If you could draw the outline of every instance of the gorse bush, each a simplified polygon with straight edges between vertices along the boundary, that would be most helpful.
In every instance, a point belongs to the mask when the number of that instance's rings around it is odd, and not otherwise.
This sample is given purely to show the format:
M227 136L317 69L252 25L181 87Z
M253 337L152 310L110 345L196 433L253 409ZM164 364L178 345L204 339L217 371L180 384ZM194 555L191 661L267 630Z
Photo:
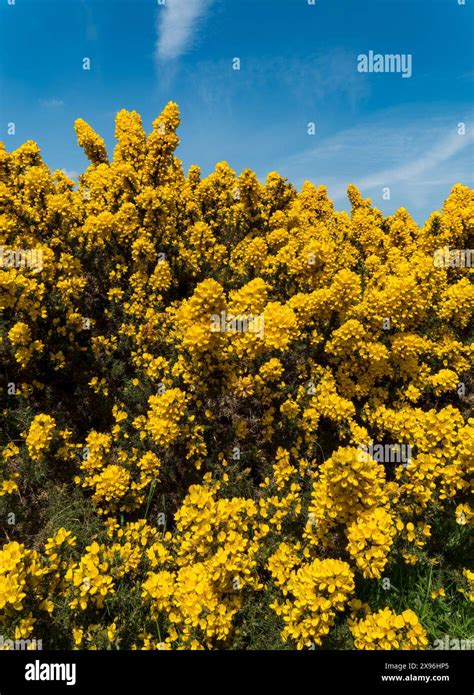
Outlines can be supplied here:
M237 176L225 162L204 179L196 165L185 175L176 155L179 108L170 102L146 136L137 112L120 111L116 120L116 149L110 161L104 141L82 120L76 121L77 140L91 162L77 185L61 171L49 172L35 143L29 141L12 153L0 148L0 221L2 252L0 279L3 418L0 478L0 522L5 540L0 555L0 632L6 640L35 638L50 648L210 649L215 648L426 648L445 632L457 638L470 636L469 601L474 600L474 575L468 567L473 514L468 500L474 455L474 419L470 416L474 287L469 259L474 219L474 192L456 184L443 207L420 228L404 208L386 218L352 185L348 189L352 213L336 212L324 189L305 182L300 193L275 172L262 184L250 169Z

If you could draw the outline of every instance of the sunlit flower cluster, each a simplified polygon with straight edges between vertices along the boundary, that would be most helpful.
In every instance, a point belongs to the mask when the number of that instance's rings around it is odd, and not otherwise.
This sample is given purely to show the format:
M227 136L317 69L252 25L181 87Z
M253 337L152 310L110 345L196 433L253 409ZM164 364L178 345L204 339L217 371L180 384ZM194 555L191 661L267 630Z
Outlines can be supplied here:
M378 612L369 615L364 619L354 622L351 626L356 648L365 650L418 649L423 649L427 647L428 643L426 632L421 625L417 616L412 610L408 609L401 614L397 614L386 608Z

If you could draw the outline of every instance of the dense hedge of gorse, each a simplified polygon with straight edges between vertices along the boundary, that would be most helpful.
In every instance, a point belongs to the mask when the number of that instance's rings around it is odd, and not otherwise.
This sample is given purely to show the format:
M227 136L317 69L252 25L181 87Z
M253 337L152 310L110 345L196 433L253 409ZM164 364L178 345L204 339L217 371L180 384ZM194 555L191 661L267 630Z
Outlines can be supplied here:
M112 648L426 648L449 628L462 638L465 624L447 627L450 611L463 616L474 597L474 574L468 567L467 547L473 515L468 499L474 454L474 419L470 416L473 288L470 264L434 261L473 244L474 196L470 188L456 184L443 207L420 228L404 208L387 218L350 185L351 214L335 211L324 187L305 183L300 193L275 172L262 185L250 169L237 176L224 161L205 179L196 165L185 175L176 155L179 108L170 102L146 136L137 112L120 111L116 120L116 149L110 160L103 140L82 119L76 122L77 139L91 162L77 186L61 171L50 172L31 140L12 153L0 148L0 267L2 416L0 480L0 519L4 543L0 556L0 631L5 639L42 639L43 647Z

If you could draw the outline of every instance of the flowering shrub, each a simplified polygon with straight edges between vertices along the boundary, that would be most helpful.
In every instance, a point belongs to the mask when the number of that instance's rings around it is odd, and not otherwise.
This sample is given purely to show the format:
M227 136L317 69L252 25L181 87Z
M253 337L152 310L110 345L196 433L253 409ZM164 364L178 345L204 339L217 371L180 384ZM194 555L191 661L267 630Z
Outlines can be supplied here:
M474 194L457 183L442 208L420 228L403 208L386 218L353 186L349 186L350 213L335 211L324 187L305 182L300 192L275 172L262 183L249 169L237 176L224 161L206 178L195 165L185 174L176 155L179 108L170 102L146 136L138 113L121 111L116 118L116 148L110 158L104 140L81 118L76 123L77 139L91 163L76 184L61 171L50 172L31 140L12 153L0 148L0 243L4 249L31 251L41 263L0 266L3 423L0 445L0 521L6 541L0 553L0 632L9 640L32 635L47 647L160 649L289 648L424 649L446 630L446 611L466 616L473 597L473 575L464 552L474 523L470 494L474 456L472 405L472 267L434 263L435 254L444 247L467 249L473 238ZM404 450L411 455L392 460L392 452ZM456 628L462 640L467 619Z

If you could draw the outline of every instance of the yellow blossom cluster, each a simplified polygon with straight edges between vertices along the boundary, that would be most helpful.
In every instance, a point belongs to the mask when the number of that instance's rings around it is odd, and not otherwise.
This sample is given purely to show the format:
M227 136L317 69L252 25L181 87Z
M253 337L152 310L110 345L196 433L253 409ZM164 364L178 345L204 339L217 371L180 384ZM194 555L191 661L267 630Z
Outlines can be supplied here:
M426 632L421 625L417 616L412 610L408 609L401 614L397 614L386 608L374 614L370 614L364 619L354 622L351 626L356 648L365 650L418 649L425 649L428 644Z
M334 622L337 612L344 610L349 597L354 589L354 578L348 564L340 560L324 559L316 559L311 562L302 564L297 570L283 570L285 581L281 582L278 562L270 562L275 578L280 581L284 595L289 597L283 602L275 602L272 606L278 615L282 616L284 622L283 639L291 638L299 649L321 643L324 636L328 634Z
M33 461L37 461L41 459L50 446L53 435L56 425L54 418L45 414L38 414L32 421L26 439L26 443L29 455Z
M397 529L396 529L392 515L385 508L381 507L362 512L347 530L348 544L347 548L365 578L380 578L382 572L388 561L388 553L390 552Z
M331 457L319 467L318 473L314 480L306 530L306 535L314 542L328 542L330 529L342 524L347 525L357 519L364 512L370 511L387 503L387 493L384 467L357 449L350 447L344 447L336 450Z
M252 537L255 533L257 508L253 501L236 498L230 499L216 499L218 487L190 486L189 492L175 518L177 535L168 545L173 558L174 570L164 569L150 573L143 585L143 595L152 599L154 611L166 611L172 628L166 641L173 643L179 631L182 644L190 646L198 644L209 647L216 643L226 643L231 635L233 618L241 606L242 597L250 587L257 591L262 588L255 571L257 563L255 558L260 546Z

